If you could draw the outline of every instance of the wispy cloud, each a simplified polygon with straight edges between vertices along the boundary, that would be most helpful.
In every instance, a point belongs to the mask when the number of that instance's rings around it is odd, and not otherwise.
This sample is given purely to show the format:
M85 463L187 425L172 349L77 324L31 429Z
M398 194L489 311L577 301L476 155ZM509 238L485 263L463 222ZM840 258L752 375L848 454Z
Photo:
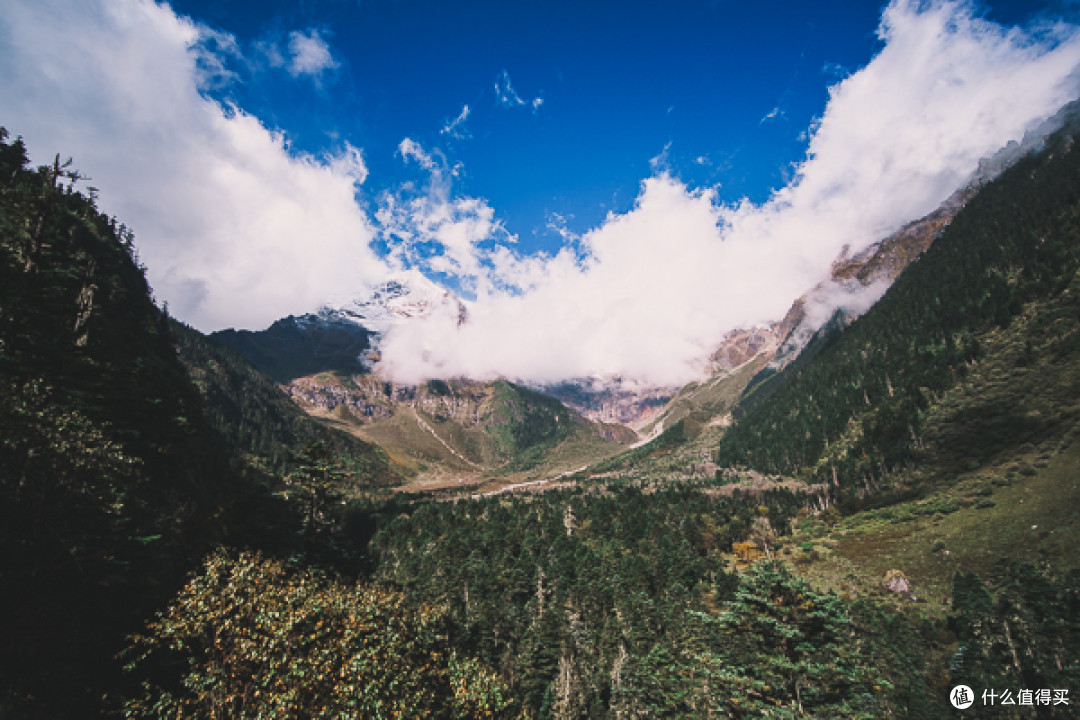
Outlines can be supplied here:
M538 112L545 100L540 95L527 102L518 94L513 85L508 71L503 69L496 79L494 85L497 102L503 107L511 108L529 106L534 113Z
M447 135L456 139L465 139L469 137L469 133L465 127L466 122L470 116L471 110L469 104L465 104L460 112L455 118L445 121L443 127L439 130L440 134Z
M287 66L288 71L293 77L305 76L318 77L327 71L337 68L339 64L332 55L329 46L316 29L310 29L306 32L294 31L289 34L288 41L288 48L290 55Z
M427 151L415 140L406 137L399 145L399 154L406 163L413 162L427 172L427 178L420 189L407 184L396 192L386 192L380 197L375 217L393 269L417 269L452 279L458 289L470 293L489 291L500 273L495 269L500 257L496 243L504 247L516 241L496 218L494 210L484 199L454 195L454 180L460 169L450 165L445 155L436 150Z
M494 85L497 100L503 107L514 107L521 106L525 104L524 100L520 97L514 88L508 71L504 69L496 79Z
M197 72L196 82L199 87L210 90L219 90L240 81L240 73L235 66L243 64L244 58L239 44L233 35L209 27L199 26L198 38L192 48L195 55Z
M820 71L825 75L834 79L839 80L845 79L847 77L851 74L850 70L842 65L834 62L826 62Z
M785 116L784 111L778 106L776 106L760 119L759 124L763 124L774 119Z
M275 37L266 37L254 43L254 56L261 59L265 66L284 69L289 75L295 78L306 77L320 84L324 75L340 67L340 63L334 56L329 45L317 28L310 28L305 31L291 31L285 39L279 35Z
M442 169L445 165L445 158L441 162L436 160L435 156L426 152L419 143L410 138L405 138L399 143L398 150L398 154L406 161L411 161L415 162L425 169L437 176L441 175Z

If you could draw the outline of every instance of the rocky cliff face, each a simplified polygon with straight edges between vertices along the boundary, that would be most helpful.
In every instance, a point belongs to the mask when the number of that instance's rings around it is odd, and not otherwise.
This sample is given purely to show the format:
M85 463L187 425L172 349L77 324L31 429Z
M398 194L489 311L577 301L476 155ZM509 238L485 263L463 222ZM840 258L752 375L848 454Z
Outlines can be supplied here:
M328 413L348 414L356 423L365 424L390 417L398 405L410 405L439 420L451 420L466 428L482 425L492 417L493 384L457 378L449 381L434 380L418 386L397 384L370 374L360 374L347 377L327 374L294 379L284 386L285 392L302 406Z
M505 381L482 382L466 379L434 380L418 385L405 385L386 381L372 374L347 375L324 373L315 376L295 379L283 386L286 393L306 411L352 427L353 432L394 452L404 453L428 466L431 462L446 463L467 471L492 471L534 464L555 448L569 442L592 454L612 443L627 444L637 439L634 432L620 425L603 424L588 420L551 397Z
M864 313L882 296L901 273L926 250L978 190L977 186L969 186L957 192L932 213L907 225L888 237L851 256L845 252L834 263L830 276L797 300L784 318L777 326L782 338L770 363L772 369L779 370L791 362L811 340L822 332L841 330Z
M716 375L739 367L763 354L772 356L790 329L785 322L775 322L749 329L736 329L727 334L709 358L709 367L710 375Z
M429 381L420 385L406 385L390 382L371 374L347 376L325 373L316 376L294 379L283 386L284 391L304 408L338 416L361 425L369 424L390 418L398 407L407 406L422 412L437 422L450 421L464 429L487 428L514 422L538 410L559 417L560 421L587 425L602 438L628 443L634 439L633 433L624 428L607 426L600 422L578 416L549 397L539 402L524 389L506 382L481 382L463 378Z

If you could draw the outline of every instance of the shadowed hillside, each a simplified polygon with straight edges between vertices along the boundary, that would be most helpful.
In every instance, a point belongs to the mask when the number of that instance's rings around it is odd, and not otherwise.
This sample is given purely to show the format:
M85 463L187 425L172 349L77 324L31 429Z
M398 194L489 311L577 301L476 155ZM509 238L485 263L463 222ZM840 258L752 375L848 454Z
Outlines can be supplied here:
M313 420L292 402L273 381L254 367L238 353L174 320L170 327L179 354L202 398L205 416L231 448L246 455L250 461L269 473L285 474L290 458L309 445L320 442L340 462L359 486L396 485L401 479L389 468L387 456L380 449L349 434L327 428Z
M306 417L269 381L236 356L172 321L154 305L128 230L97 210L93 199L74 190L80 177L60 163L29 169L23 144L0 129L0 559L0 716L5 718L170 717L227 717L258 688L275 688L254 705L256 713L312 717L321 712L449 713L449 717L487 717L512 707L497 677L449 647L440 609L416 606L392 591L328 578L316 565L356 575L365 513L339 502L350 488L393 479L380 452L365 443L319 426ZM332 624L347 635L345 658L371 653L374 663L347 667L304 654L314 639L293 622L259 620L307 607L327 618L330 602L338 609ZM351 693L337 694L338 682L314 693L304 674L325 674L330 666ZM215 550L220 545L250 547L287 560L287 567L265 555ZM282 662L256 664L284 646L289 648ZM189 664L177 654L184 647L198 654ZM354 633L374 622L378 632Z
M96 210L92 199L72 190L79 177L58 161L48 168L28 169L23 144L0 142L0 483L0 551L5 561L0 590L4 611L0 633L0 714L52 717L90 714L106 688L120 683L114 656L121 646L123 631L131 631L169 595L191 565L222 533L236 504L260 492L229 469L227 449L201 415L201 399L176 356L168 319L152 304L143 270L135 263L131 232ZM266 514L269 526L286 518Z

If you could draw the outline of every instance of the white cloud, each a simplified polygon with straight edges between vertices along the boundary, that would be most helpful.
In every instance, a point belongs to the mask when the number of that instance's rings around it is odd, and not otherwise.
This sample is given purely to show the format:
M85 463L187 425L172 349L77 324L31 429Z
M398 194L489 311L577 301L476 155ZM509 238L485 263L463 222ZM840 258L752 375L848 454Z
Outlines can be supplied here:
M279 33L271 34L253 42L249 56L245 58L248 72L256 73L266 68L283 69L293 78L308 78L320 87L325 74L341 67L341 63L336 59L329 45L318 28L310 28L305 31L293 31L284 37ZM225 36L232 39L232 56L240 57L240 50L232 36L200 25L200 36Z
M501 106L509 108L529 106L535 115L544 103L543 97L538 96L529 101L524 100L517 92L513 85L509 74L507 70L503 69L495 81L494 86L496 97L498 102Z
M424 151L421 145L417 142L410 138L405 138L399 143L398 152L406 161L412 160L428 171L434 173L440 172L440 167L445 165L445 161L440 162L432 155Z
M233 35L200 25L197 40L192 48L196 58L196 83L200 88L217 89L233 84L239 80L239 74L229 66L235 61L242 60L242 51Z
M319 158L291 153L286 139L237 107L224 108L200 94L209 64L206 55L216 47L235 48L228 37L175 15L169 7L144 0L109 0L74 4L57 0L8 0L0 6L0 101L4 122L13 134L22 134L37 162L58 151L69 155L100 191L102 208L135 229L137 246L157 297L177 316L207 331L226 326L261 327L284 315L314 309L328 298L377 282L385 270L368 245L375 231L353 196L367 173L359 150L347 145L333 157ZM312 72L320 63L317 52L298 66Z
M453 278L461 289L471 293L486 289L499 273L491 271L505 256L493 247L496 242L511 243L515 241L495 217L494 209L483 199L453 196L453 180L458 168L449 166L446 156L437 151L428 152L415 140L406 137L399 143L399 153L405 162L414 162L429 173L427 181L420 192L408 184L396 193L384 193L380 200L376 218L383 238L389 249L389 262L396 268L417 268Z
M278 43L269 39L262 39L254 43L253 47L257 56L268 65L273 68L284 68L287 62Z
M668 141L657 155L649 159L650 168L655 175L665 172L670 172L671 167L670 158L672 145L672 141Z
M289 34L288 47L291 57L288 62L288 72L295 77L305 75L317 78L325 72L336 68L340 65L334 58L328 45L316 29L312 28L305 33L294 31Z
M719 212L711 192L693 192L666 174L646 180L634 210L622 216L610 216L603 226L581 238L586 255L583 263L569 247L550 259L502 257L496 271L505 285L514 285L516 292L492 291L469 305L469 322L454 328L440 326L440 318L396 329L383 344L385 367L399 377L415 380L430 373L434 364L442 372L480 376L499 375L549 381L581 375L618 374L661 384L677 383L699 369L698 359L705 357L723 330L746 319L745 308L722 307L707 289L720 273L709 259L725 256L747 270L728 280L722 295L746 296L763 290L755 273L765 268L775 248L743 243L724 252L718 228ZM805 288L814 277L788 271L786 281L791 292ZM762 321L787 308L773 295L773 301L759 304Z
M503 107L517 107L525 104L524 100L520 97L514 88L508 72L504 69L496 79L494 86L497 100Z
M362 185L368 177L368 170L363 159L362 151L346 141L342 150L336 155L327 156L324 163L338 176L352 179L354 185Z
M770 111L759 120L759 124L763 124L768 121L773 120L779 117L784 117L785 115L784 111L778 106L774 106Z
M500 247L490 272L514 290L481 292L469 308L469 321L462 325L437 317L393 330L383 346L384 367L403 380L435 375L507 376L539 381L608 374L660 385L681 383L696 377L717 340L732 328L779 319L797 296L821 279L846 245L853 253L940 204L977 169L978 162L1079 94L1080 37L1071 25L1027 31L1001 27L976 17L969 3L895 1L885 10L879 32L884 47L869 64L832 87L824 114L811 130L808 155L790 184L762 205L719 206L712 192L691 190L658 165L654 176L643 182L633 210L613 216L580 239L585 261L568 248L551 258L520 258ZM514 99L505 72L504 96Z
M440 134L448 135L456 139L465 139L470 135L464 126L471 113L470 105L464 104L461 111L455 118L446 121L440 130Z

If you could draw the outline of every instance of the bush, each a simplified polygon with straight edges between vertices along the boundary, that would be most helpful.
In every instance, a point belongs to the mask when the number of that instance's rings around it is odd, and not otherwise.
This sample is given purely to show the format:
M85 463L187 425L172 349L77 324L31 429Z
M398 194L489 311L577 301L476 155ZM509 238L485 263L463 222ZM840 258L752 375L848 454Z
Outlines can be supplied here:
M168 668L185 668L179 682L165 684L143 681L143 693L123 706L126 717L179 719L213 717L258 718L419 717L487 718L508 710L507 692L496 675L469 659L461 659L447 648L445 610L431 606L409 607L401 594L363 583L349 587L311 570L290 572L280 563L249 552L234 558L221 550L208 558L202 572L191 580L164 613L148 626L147 634L135 637L128 651L129 670L141 670L156 678L168 674Z

